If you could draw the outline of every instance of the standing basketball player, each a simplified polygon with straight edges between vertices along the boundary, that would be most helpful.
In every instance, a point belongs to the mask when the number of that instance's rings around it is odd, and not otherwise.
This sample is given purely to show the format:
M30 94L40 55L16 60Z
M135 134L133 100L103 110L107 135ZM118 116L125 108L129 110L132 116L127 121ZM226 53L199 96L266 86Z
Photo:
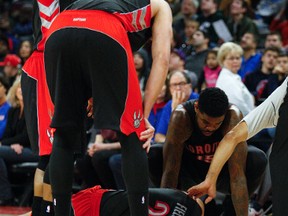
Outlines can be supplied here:
M147 156L144 147L148 152L150 145L150 141L154 133L154 129L147 120L150 111L164 83L167 74L172 32L171 26L172 18L170 6L163 0L137 0L125 1L119 0L82 0L73 3L55 19L50 29L45 47L44 58L48 84L55 110L51 126L56 129L50 163L50 177L56 216L65 216L70 214L71 202L71 193L73 170L73 153L76 146L80 144L83 119L86 113L85 103L92 95L95 124L96 128L110 129L118 131L122 152L123 174L125 181L128 195L128 199L131 215L136 216L148 216L148 173ZM152 56L153 60L149 79L146 86L143 111L140 89L137 76L133 61L132 52L138 49L152 37Z
M52 149L52 132L49 126L54 111L54 107L50 97L48 88L46 82L46 74L44 71L44 63L43 52L46 39L46 34L52 22L60 12L62 10L72 2L72 0L38 0L34 2L33 28L34 32L34 52L24 65L21 81L22 91L25 105L24 110L25 117L27 124L27 129L32 148L34 152L40 155L39 163L34 176L34 195L32 209L33 216L40 215L41 207L42 204L42 214L48 215L53 213L53 209L51 192L51 188L48 182L48 175L44 176L44 172L47 166ZM45 183L43 183L43 178L45 178Z

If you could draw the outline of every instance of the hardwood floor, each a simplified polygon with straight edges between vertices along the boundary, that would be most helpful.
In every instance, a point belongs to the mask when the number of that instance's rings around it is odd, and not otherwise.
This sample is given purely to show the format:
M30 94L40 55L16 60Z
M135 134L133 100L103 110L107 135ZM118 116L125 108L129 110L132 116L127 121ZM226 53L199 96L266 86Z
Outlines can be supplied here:
M18 216L26 213L30 211L32 209L29 207L22 207L8 206L4 206L2 207L1 205L0 210L0 216L16 216L16 215Z

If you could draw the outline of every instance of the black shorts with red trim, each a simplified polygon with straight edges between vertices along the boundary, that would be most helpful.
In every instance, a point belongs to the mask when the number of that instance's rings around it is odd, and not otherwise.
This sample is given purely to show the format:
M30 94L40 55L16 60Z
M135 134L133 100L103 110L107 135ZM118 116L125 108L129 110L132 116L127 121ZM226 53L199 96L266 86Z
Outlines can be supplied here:
M52 99L55 105L55 111L51 126L56 128L59 127L81 127L84 118L86 114L86 107L87 101L92 95L93 99L94 120L96 128L110 129L122 132L127 135L136 132L138 136L145 128L143 114L141 93L137 76L133 61L133 57L127 34L119 19L112 14L101 11L84 11L79 10L75 11L65 11L58 16L50 28L44 52L45 56L45 67L47 75L47 80Z
M53 131L50 127L51 121L53 114L54 110L54 106L51 100L46 80L46 74L44 68L44 56L43 52L34 51L30 58L26 62L22 69L24 73L21 78L21 83L24 102L24 109L25 117L27 124L27 129L32 149L35 153L39 153L40 156L45 155L50 155L52 148L53 135Z

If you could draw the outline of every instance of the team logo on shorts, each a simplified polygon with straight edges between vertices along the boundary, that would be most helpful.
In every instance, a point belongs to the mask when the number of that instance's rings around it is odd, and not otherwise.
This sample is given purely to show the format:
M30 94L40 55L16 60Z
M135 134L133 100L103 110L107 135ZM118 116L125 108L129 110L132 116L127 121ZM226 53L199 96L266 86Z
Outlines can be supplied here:
M140 127L140 124L143 119L143 115L142 117L141 114L140 109L137 116L137 112L135 110L134 115L134 126L136 129Z
M49 128L46 130L47 134L47 135L51 143L52 144L53 144L54 136L55 129L53 128Z

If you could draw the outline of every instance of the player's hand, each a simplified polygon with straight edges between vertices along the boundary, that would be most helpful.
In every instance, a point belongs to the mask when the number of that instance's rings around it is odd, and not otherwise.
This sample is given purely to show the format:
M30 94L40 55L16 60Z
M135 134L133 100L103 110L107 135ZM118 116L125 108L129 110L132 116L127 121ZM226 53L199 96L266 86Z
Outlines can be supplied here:
M189 188L187 192L190 197L194 199L200 198L201 197L207 194L208 196L205 200L205 204L209 203L216 195L216 184L214 183L208 182L210 181L206 179L206 180L201 183L190 188Z
M147 141L143 144L143 148L146 149L147 154L148 153L150 149L151 143L151 141L154 135L155 130L154 128L149 122L147 118L144 118L146 130L140 133L140 140L145 140Z
M19 144L13 144L10 146L17 154L21 154L23 150L23 146Z
M88 104L86 109L87 113L88 118L89 117L93 117L93 98L92 97L88 100Z

